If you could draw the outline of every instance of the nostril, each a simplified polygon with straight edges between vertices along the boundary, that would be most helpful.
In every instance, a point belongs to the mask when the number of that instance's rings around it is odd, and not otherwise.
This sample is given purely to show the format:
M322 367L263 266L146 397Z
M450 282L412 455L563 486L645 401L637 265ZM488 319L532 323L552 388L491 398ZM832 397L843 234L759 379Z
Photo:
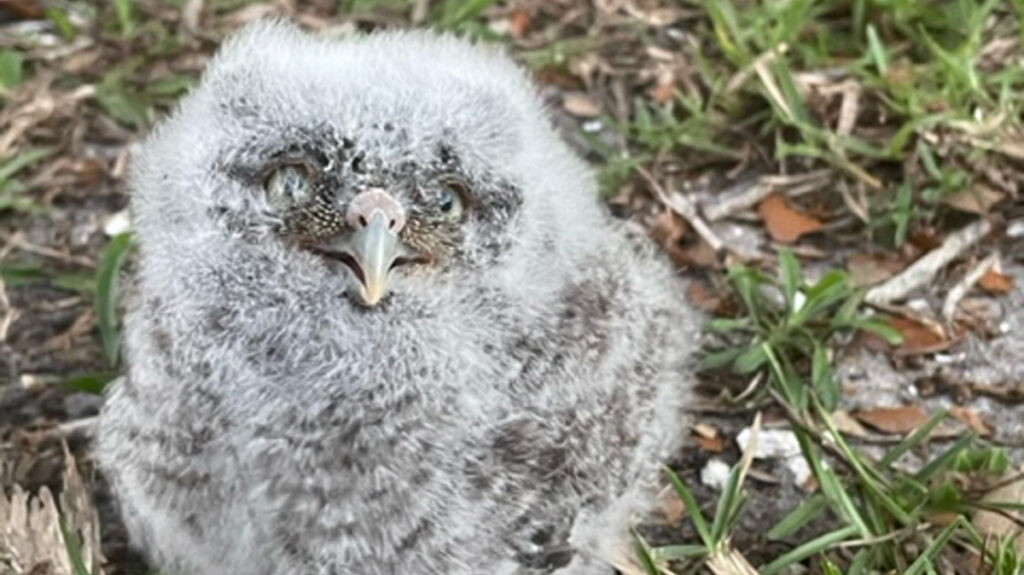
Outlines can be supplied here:
M389 229L395 229L397 222L395 219L391 219L389 222Z
M361 227L365 227L368 225L366 220L364 216L360 215L359 217L358 215L358 222Z

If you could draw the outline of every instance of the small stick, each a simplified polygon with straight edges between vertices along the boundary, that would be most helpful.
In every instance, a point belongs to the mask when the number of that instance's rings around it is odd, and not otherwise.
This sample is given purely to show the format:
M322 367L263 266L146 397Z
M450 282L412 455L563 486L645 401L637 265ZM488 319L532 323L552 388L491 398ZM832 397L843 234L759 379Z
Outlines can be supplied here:
M990 255L973 267L949 292L942 307L942 315L946 322L951 325L953 321L956 310L959 303L986 272L990 270L999 260L999 253L997 252Z
M706 208L704 212L709 221L718 221L738 212L752 207L772 193L775 187L765 182L764 177L751 182L743 191L736 193L723 194L725 197Z
M637 167L638 171L655 192L661 202L667 207L685 219L697 233L717 254L721 253L724 247L724 243L711 229L698 213L696 207L690 198L681 194L670 195L656 180L651 173L642 167Z
M914 290L929 283L939 271L990 232L993 225L986 220L982 219L968 225L948 236L940 246L917 260L902 272L868 291L864 301L872 305L885 305L904 298Z

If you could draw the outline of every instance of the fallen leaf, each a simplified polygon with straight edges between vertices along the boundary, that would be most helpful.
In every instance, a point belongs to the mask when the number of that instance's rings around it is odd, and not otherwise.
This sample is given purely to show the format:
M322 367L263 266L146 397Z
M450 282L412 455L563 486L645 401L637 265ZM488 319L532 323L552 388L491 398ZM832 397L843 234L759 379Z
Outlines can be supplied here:
M990 294L1001 295L1008 293L1013 290L1015 284L1013 276L1001 273L991 268L983 274L978 283L979 287Z
M687 233L689 229L684 219L674 212L666 209L656 216L651 225L650 231L651 235L655 241L664 246L668 244L680 241Z
M855 287L864 287L880 283L892 277L904 269L906 264L901 259L889 256L862 254L855 254L848 259L847 267L851 280Z
M711 313L720 313L724 306L727 296L721 292L713 290L705 281L696 280L689 283L686 290L686 295L689 302L699 309Z
M917 406L908 405L899 407L881 407L857 411L852 414L854 418L883 432L893 434L903 434L908 433L919 427L929 420L928 415Z
M772 195L762 201L758 208L759 214L764 223L769 234L774 240L784 243L793 243L803 235L820 230L822 226L821 222L815 218L797 211L788 206L785 200L780 195Z
M901 335L903 341L897 346L893 346L878 336L871 334L866 336L867 348L878 351L888 351L900 356L922 355L941 351L950 347L954 341L946 337L932 328L922 323L902 317L889 316L884 318L887 323Z
M1003 199L1006 194L988 186L979 184L970 189L954 194L943 196L942 201L945 204L958 210L979 215L986 215L992 207Z
M523 38L526 34L532 21L532 17L529 12L521 9L515 9L508 18L509 31L511 36L515 38Z
M594 99L587 95L582 93L570 92L563 95L563 106L566 111L572 115L579 117L591 118L601 115L601 107Z
M684 268L696 267L703 268L717 268L720 264L717 253L704 241L698 237L690 237L689 228L682 218L670 210L665 210L657 216L651 226L650 232L652 237L664 248L668 256L677 267Z
M656 500L657 504L655 510L658 514L660 519L663 523L671 525L678 524L685 517L686 511L684 505L674 489L667 485L658 495Z
M951 406L949 410L950 415L964 423L971 429L980 435L985 436L991 434L991 429L976 410L970 408L958 406Z

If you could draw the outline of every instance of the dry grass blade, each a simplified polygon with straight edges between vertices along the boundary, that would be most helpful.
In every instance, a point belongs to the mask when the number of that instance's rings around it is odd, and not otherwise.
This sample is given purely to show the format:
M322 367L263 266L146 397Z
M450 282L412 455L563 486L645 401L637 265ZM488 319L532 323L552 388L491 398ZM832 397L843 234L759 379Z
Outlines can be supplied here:
M14 575L44 573L55 575L80 575L82 564L91 575L101 575L100 537L97 513L92 504L92 495L82 481L73 458L65 447L64 489L59 497L60 507L49 489L44 486L35 497L16 484L9 497L0 495L0 573ZM81 565L77 565L63 534L62 525L67 527L67 532L78 539Z
M724 545L722 549L717 553L708 558L706 565L710 571L716 575L759 575L759 573L747 560L742 554L728 545Z

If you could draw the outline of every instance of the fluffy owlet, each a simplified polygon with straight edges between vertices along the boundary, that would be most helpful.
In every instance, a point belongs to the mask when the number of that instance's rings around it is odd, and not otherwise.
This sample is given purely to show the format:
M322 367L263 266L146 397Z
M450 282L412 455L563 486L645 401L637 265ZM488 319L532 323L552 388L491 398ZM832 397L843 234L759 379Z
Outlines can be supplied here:
M527 76L497 50L423 33L385 33L341 41L310 36L288 25L262 22L226 43L197 88L144 144L132 171L132 203L138 247L137 289L125 320L127 373L108 396L99 437L100 463L113 481L132 540L167 575L282 575L607 573L630 552L629 522L653 502L661 464L680 444L686 426L681 410L688 394L687 357L694 346L698 317L685 308L678 281L642 237L633 237L605 212L588 169L555 134Z

